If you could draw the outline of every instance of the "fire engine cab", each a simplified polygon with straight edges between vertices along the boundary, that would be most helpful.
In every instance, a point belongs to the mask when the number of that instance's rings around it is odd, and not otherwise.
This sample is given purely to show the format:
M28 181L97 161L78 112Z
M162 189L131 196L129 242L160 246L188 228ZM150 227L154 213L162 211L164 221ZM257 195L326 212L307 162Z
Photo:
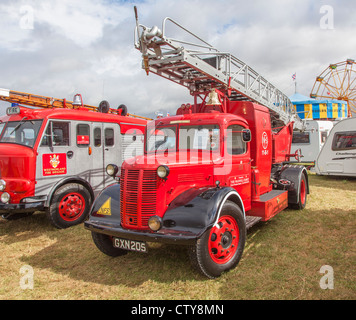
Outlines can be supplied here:
M149 242L161 242L187 246L192 263L205 277L214 278L238 264L244 249L247 229L259 221L267 221L287 207L302 209L306 206L307 196L309 192L307 171L303 166L287 164L291 157L300 157L298 152L290 154L293 126L304 126L290 106L289 98L277 94L278 90L269 84L263 84L264 79L237 59L215 50L204 42L207 52L199 53L196 49L191 51L182 47L182 42L169 38L157 27L149 28L137 24L137 29L143 28L136 46L143 54L143 66L148 73L152 72L188 87L194 98L194 104L183 104L173 116L159 119L147 124L144 155L129 159L123 163L119 182L103 190L93 204L89 218L83 225L92 232L93 241L102 252L111 256L120 256L130 251L147 252ZM237 71L225 71L223 64L225 57L229 63L236 61ZM270 88L277 99L271 102L272 93L264 94ZM253 81L257 82L261 92L252 87ZM246 83L236 80L241 73ZM165 30L165 22L173 20L166 18L162 30ZM209 59L202 57L210 53ZM171 50L163 50L166 45Z
M143 136L147 120L106 112L93 112L85 107L74 109L55 107L36 109L19 106L7 108L7 115L0 118L0 213L2 217L9 220L31 214L35 211L46 211L50 222L58 228L66 228L82 222L86 219L93 199L102 189L115 181L105 173L106 166L111 163L121 164L124 159L143 153ZM6 96L8 100L13 92L9 91ZM24 94L20 100L26 103Z

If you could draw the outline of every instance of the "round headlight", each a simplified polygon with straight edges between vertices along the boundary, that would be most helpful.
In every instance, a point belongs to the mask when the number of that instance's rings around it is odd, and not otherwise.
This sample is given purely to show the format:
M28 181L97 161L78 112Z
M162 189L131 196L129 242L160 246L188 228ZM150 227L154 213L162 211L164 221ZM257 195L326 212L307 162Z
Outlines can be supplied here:
M169 172L169 168L166 166L162 166L164 165L160 166L157 169L157 175L161 178L166 178L168 176Z
M118 166L117 166L113 164L109 164L106 168L106 173L111 176L116 176L116 173L117 175L119 169Z
M1 202L4 203L8 203L10 199L10 195L6 192L4 192L1 196Z
M6 182L4 180L0 179L0 191L4 191L6 187Z
M149 218L148 223L149 228L153 231L158 231L162 226L162 220L158 215L157 217L156 215Z

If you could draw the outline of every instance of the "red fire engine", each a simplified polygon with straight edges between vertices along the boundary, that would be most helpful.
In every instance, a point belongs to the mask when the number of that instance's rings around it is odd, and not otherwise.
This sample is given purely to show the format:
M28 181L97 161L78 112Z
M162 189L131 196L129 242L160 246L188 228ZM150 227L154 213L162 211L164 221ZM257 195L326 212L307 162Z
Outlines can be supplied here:
M98 108L84 105L80 95L75 96L74 102L1 89L0 99L9 102L28 105L41 108L34 109L16 105L7 109L7 115L0 118L0 212L3 218L10 220L31 214L35 211L46 211L49 219L53 225L59 228L65 228L83 222L87 216L94 197L105 187L115 181L105 174L106 165L113 162L120 164L124 159L143 152L143 136L147 120L127 116L127 108L123 105L117 110L110 109L109 104L104 100Z
M144 155L126 160L122 166L120 182L104 189L96 199L85 227L92 232L93 241L100 250L109 256L121 256L129 250L147 252L147 242L160 242L187 245L192 263L203 275L213 278L237 265L243 253L247 229L259 221L267 221L287 207L301 209L305 207L309 191L307 170L301 166L287 164L291 157L299 157L299 153L290 154L293 127L304 129L303 125L292 106L289 99L253 70L232 55L220 52L198 37L200 44L191 50L181 45L192 46L189 42L168 38L165 34L165 24L169 21L180 27L178 23L166 17L162 30L156 27L150 28L137 24L136 46L143 54L143 66L147 73L152 72L187 87L194 98L194 104L183 104L174 116L159 119L147 124Z

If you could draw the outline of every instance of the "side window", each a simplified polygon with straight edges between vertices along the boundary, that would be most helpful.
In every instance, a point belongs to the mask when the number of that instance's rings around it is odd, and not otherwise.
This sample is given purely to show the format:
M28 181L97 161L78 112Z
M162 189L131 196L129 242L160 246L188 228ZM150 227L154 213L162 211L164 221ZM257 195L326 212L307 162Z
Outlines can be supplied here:
M77 127L76 136L77 146L80 147L85 147L89 145L90 141L90 128L88 124L78 124Z
M41 144L41 146L50 146L50 141L53 137L52 145L55 146L69 146L70 139L69 138L69 129L70 123L68 122L61 122L51 121L47 127L46 131L43 137Z
M100 147L101 145L101 138L102 140L101 133L101 128L95 128L94 131L94 146L96 147Z
M356 131L347 131L345 132L340 132L336 133L333 139L332 148L332 150L345 150L356 149Z
M105 146L114 146L114 129L112 128L106 128L105 131Z
M244 127L243 127L239 125L232 125L227 128L227 141L226 139L227 145L227 150L229 154L236 155L242 154L246 153L247 148L246 147L246 143L243 141L242 136Z

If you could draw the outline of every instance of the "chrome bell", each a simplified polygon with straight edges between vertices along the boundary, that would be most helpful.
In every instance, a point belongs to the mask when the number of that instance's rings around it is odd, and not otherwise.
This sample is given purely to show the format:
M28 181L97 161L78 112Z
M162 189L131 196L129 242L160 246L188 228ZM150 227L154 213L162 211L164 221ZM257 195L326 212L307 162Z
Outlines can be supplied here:
M75 106L83 106L83 102L81 94L76 94L73 99L73 101L72 105Z

